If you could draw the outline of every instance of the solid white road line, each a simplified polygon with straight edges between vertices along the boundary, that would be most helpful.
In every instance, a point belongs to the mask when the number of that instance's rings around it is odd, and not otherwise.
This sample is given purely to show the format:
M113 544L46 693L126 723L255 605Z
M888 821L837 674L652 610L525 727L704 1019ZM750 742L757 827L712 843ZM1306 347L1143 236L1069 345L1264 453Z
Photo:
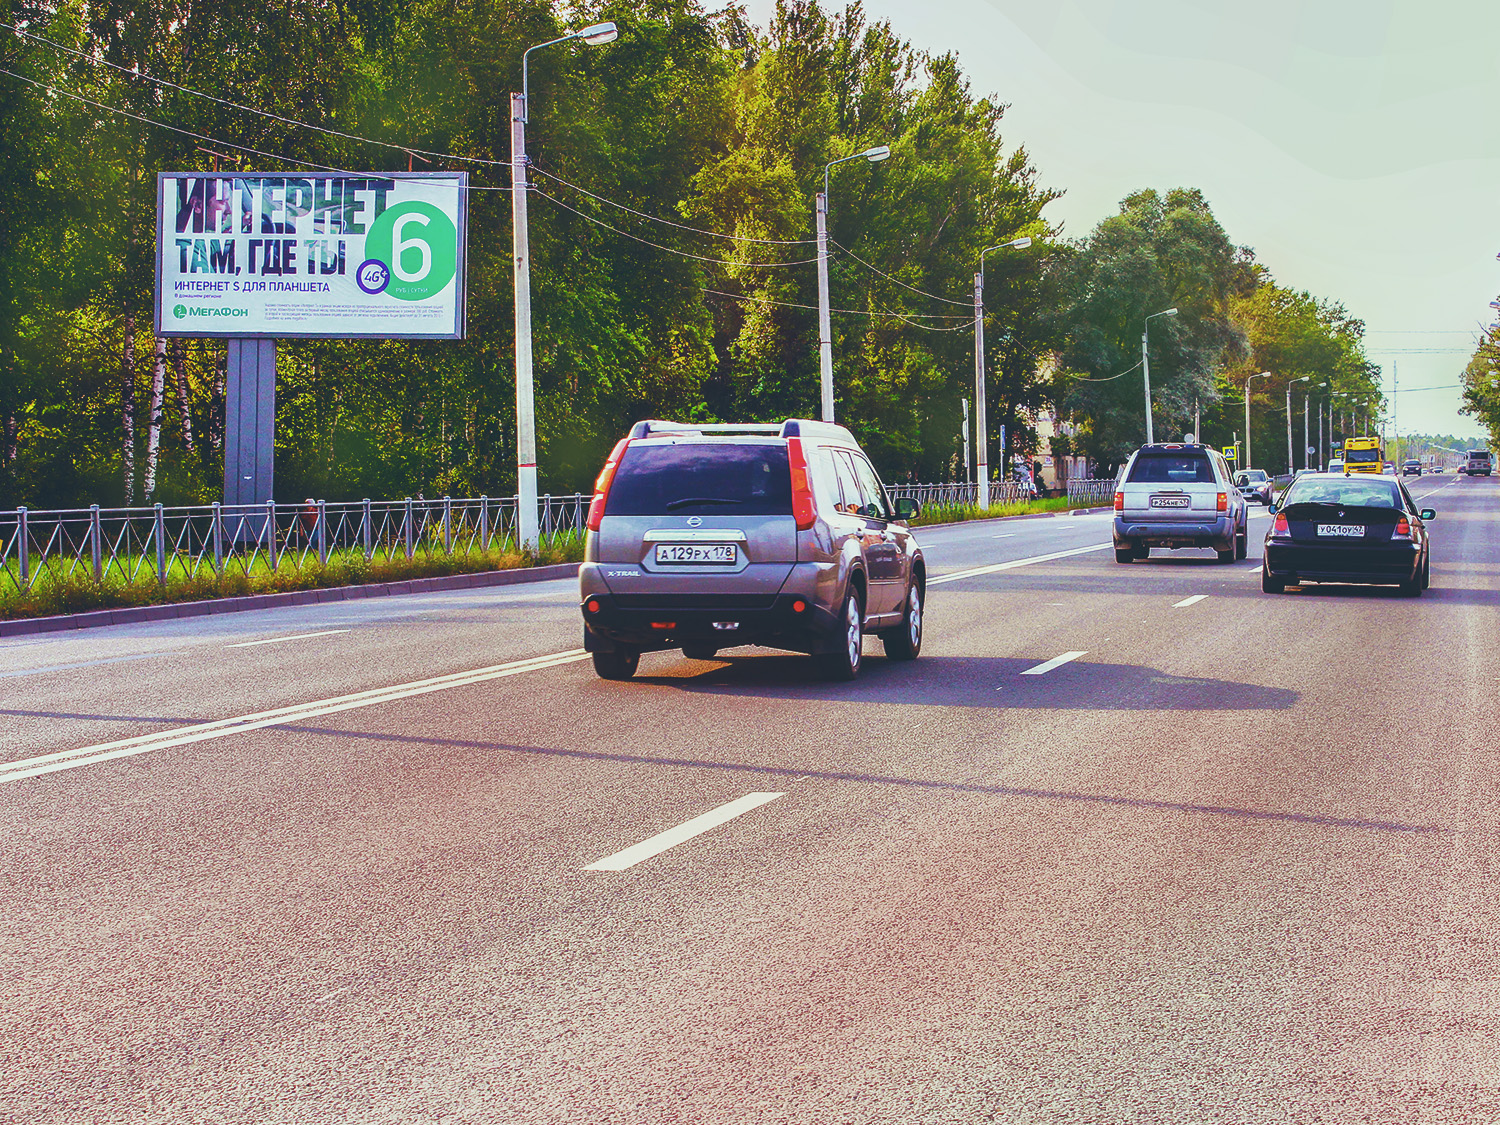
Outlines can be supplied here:
M1207 595L1198 594L1190 596L1174 604L1172 608L1186 608L1206 599Z
M1020 675L1041 675L1087 654L1087 650L1066 652L1052 659L1021 672Z
M323 631L278 637L248 642L242 642L223 646L227 648L234 648L253 647L282 642L348 633L350 629L333 629Z
M266 727L283 725L315 717L581 661L589 657L582 649L457 673L195 725L0 764L0 783L216 738Z
M928 586L1004 571L1035 564L1112 548L1112 542L1085 547L991 565L939 576L928 579Z
M992 539L1003 539L1008 538L1015 537L1015 533L1010 533L1006 534L996 535L989 537Z
M622 871L760 806L785 795L779 792L755 792L721 806L585 867L585 871Z

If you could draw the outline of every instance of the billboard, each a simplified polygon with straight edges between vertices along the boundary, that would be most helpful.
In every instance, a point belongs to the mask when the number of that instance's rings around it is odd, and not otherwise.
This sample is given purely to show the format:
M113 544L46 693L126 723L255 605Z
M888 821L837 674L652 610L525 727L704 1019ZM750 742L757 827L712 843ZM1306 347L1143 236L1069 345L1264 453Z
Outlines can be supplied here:
M162 336L206 337L462 339L465 333L467 173L350 173L159 173L155 329Z

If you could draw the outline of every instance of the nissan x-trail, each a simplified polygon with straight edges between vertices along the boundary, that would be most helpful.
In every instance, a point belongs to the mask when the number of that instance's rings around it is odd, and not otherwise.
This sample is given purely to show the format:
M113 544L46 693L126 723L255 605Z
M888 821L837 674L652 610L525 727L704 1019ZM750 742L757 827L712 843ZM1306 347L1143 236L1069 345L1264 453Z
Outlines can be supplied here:
M692 659L712 659L720 649L756 644L811 654L830 678L852 680L861 668L862 635L875 632L892 660L914 660L921 649L926 571L921 549L905 523L919 513L911 499L890 500L875 470L846 428L821 422L789 420L779 425L691 425L657 421L641 421L615 447L598 478L589 511L580 585L585 645L601 678L626 679L633 675L643 652L678 649Z

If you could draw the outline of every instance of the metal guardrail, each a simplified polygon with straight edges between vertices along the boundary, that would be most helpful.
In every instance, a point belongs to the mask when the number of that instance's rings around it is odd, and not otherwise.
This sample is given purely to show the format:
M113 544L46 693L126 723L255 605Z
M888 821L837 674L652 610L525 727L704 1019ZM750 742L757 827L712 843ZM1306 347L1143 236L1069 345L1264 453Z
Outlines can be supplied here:
M515 497L341 502L310 501L299 504L169 507L32 511L24 508L0 512L0 594L29 591L43 581L94 584L154 577L157 582L259 572L298 571L340 555L369 561L462 556L516 547ZM539 523L542 542L553 542L583 529L590 497L586 494L539 497Z
M975 505L978 501L980 484L975 483L952 483L948 484L909 484L887 485L885 489L891 498L908 498L917 500L921 505ZM990 505L1018 502L1030 498L1035 495L1016 482L990 482Z
M1070 503L1085 504L1101 504L1111 502L1116 488L1115 478L1089 478L1087 479L1070 479L1067 483L1067 497Z

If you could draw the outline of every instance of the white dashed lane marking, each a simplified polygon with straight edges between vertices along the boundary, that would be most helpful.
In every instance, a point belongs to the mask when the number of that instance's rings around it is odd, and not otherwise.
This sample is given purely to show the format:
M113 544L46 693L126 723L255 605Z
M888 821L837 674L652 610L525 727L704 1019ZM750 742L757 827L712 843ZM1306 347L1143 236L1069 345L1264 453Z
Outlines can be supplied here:
M1040 675L1045 674L1086 654L1088 650L1070 651L1021 672L1020 675Z
M755 792L721 806L614 854L586 866L585 871L621 871L629 868L758 807L786 795L778 792Z

